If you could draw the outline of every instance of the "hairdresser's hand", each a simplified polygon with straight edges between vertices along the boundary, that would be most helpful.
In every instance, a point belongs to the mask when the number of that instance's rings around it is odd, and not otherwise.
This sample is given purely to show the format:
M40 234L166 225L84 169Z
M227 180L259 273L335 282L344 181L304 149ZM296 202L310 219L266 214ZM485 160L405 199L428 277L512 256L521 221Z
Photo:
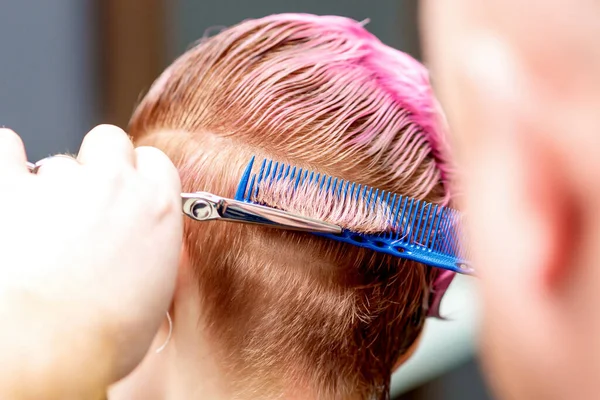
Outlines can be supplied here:
M173 295L182 236L182 219L180 211L180 183L176 169L164 154L153 148L134 148L124 131L112 126L98 126L86 136L77 159L53 158L43 164L36 176L28 172L23 144L18 136L10 130L0 130L0 317L2 324L0 337L0 397L6 398L26 382L29 395L35 398L90 398L95 395L88 390L100 390L128 373L141 361L165 315ZM70 387L63 387L65 377Z

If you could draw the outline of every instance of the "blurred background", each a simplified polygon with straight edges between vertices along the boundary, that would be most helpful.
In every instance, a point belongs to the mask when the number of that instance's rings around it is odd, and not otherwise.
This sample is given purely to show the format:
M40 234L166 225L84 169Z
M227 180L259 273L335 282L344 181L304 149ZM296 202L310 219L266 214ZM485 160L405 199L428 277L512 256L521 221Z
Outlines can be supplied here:
M29 159L33 161L58 152L76 152L83 135L97 123L112 123L124 128L137 102L164 68L205 33L207 29L225 27L247 19L283 12L300 12L344 15L360 21L369 19L368 29L388 44L420 58L417 22L418 0L380 0L369 2L365 0L218 0L0 0L0 125L10 127L21 134L26 144ZM395 374L393 381L393 398L404 400L482 400L491 399L483 382L473 353L477 334L477 297L472 280L462 278L454 282L443 304L442 312L449 320L428 322L420 348L412 359Z

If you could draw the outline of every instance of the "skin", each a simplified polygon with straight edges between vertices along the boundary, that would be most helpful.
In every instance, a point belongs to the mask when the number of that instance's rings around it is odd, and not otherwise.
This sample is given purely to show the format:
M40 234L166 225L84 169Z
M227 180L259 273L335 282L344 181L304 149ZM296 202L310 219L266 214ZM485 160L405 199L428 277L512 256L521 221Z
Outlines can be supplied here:
M153 148L134 148L124 131L112 126L99 126L86 135L77 159L55 158L44 164L35 176L28 172L23 144L18 135L7 129L0 129L0 243L4 243L0 257L0 318L5 322L0 333L0 398L24 399L43 398L49 399L102 398L108 385L129 373L143 358L170 305L174 290L182 238L182 220L180 210L180 183L176 169L164 154Z
M596 399L600 388L600 314L594 310L600 302L600 159L600 73L600 3L592 1L540 0L527 1L507 0L430 0L423 2L422 22L427 61L453 133L454 150L460 169L459 187L464 193L462 204L467 214L467 230L474 252L474 261L480 272L484 306L484 322L481 347L485 370L499 398L514 399Z
M249 392L241 395L234 393L230 376L231 371L222 370L223 364L218 351L219 345L207 334L208 330L203 317L202 300L198 292L198 286L184 246L182 252L175 294L171 314L174 318L172 335L164 350L156 355L155 349L165 343L169 330L167 322L162 326L142 363L129 375L111 387L109 391L110 400L204 398L214 400L237 398L241 400L273 398L269 393L262 397L256 392ZM299 388L296 382L286 382L285 399L295 400L319 398L317 394L310 393L310 388L301 385ZM396 369L412 356L420 340L420 336L409 350L397 361Z

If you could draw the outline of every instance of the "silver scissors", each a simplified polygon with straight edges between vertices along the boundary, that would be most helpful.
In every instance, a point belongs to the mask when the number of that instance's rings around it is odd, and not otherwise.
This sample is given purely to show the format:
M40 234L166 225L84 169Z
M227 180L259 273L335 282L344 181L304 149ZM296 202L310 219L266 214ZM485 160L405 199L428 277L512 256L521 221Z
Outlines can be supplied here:
M338 234L342 232L342 228L336 225L302 216L273 208L226 198L205 192L197 192L195 193L182 193L182 210L185 215L197 221L205 221L216 220L254 224L289 230L308 232L329 233ZM36 163L27 162L27 166L30 172L35 174L48 157Z
M329 233L338 234L343 231L340 226L294 214L273 208L222 197L206 192L197 192L195 193L182 193L182 208L185 215L197 221L217 220L255 224L277 228L307 232Z

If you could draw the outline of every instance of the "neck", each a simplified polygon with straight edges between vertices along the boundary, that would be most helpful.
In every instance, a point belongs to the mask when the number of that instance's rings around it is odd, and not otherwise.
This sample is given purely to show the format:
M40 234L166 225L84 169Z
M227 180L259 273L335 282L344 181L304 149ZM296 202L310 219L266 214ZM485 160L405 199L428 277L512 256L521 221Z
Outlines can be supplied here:
M171 338L159 354L155 351L164 345L169 335L169 324L166 318L144 360L129 376L112 386L109 391L109 400L174 400L196 398L238 400L283 398L294 400L319 397L309 393L302 384L302 390L291 390L292 384L283 396L273 396L243 388L247 394L242 396L234 391L235 384L232 380L232 371L225 370L216 341L208 336L204 323L200 297L193 273L187 268L184 260L177 283L177 289L170 314L173 322Z
M234 396L230 389L231 385L222 372L217 353L210 344L200 321L200 301L194 288L184 284L179 286L171 313L173 324L171 338L160 353L155 353L167 340L169 333L169 325L166 318L143 362L127 377L110 388L108 397L112 400L128 399L162 400L198 398L221 399L230 399ZM192 278L182 278L182 280L193 283Z

